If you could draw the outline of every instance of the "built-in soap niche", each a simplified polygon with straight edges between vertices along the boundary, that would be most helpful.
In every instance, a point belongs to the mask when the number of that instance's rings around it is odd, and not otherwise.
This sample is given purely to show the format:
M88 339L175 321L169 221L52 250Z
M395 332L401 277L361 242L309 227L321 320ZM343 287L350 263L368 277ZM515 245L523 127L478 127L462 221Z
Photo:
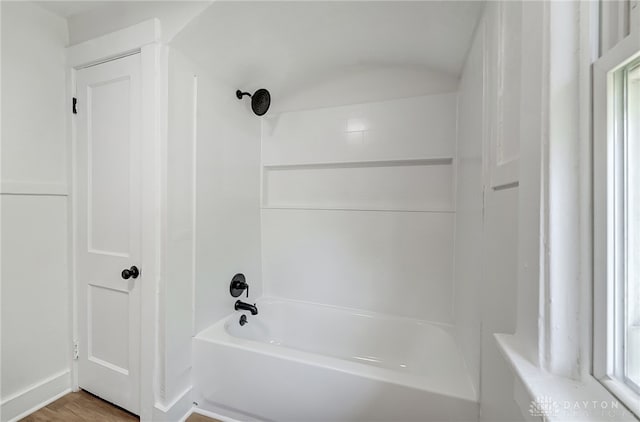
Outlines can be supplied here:
M417 159L323 163L278 165L263 165L263 208L335 209L356 210L414 211L454 212L453 169L454 160L450 157Z
M449 93L309 110L293 111L271 116L262 122L262 208L438 212L454 212L454 181L457 99L456 93Z

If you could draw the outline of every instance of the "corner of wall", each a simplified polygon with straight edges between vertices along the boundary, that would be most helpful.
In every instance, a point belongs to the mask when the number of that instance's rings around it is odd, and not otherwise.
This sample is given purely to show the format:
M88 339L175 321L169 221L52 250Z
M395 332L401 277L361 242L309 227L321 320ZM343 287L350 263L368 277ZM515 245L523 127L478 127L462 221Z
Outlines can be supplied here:
M44 379L15 394L3 399L0 405L0 419L2 422L19 420L47 405L70 392L71 379L69 369Z
M192 412L193 407L192 392L192 388L190 387L179 395L173 401L166 405L156 403L153 410L153 421L158 422L169 422L184 421Z

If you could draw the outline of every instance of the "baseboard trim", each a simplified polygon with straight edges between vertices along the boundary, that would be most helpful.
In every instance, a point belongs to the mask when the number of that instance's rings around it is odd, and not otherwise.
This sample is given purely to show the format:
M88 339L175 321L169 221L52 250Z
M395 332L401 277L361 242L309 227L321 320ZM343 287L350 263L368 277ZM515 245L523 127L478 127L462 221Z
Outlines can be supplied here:
M218 420L222 422L242 422L242 421L214 412L209 411L201 409L197 407L194 407L191 413L195 413L214 419Z
M71 375L69 370L64 371L49 377L29 387L2 400L0 404L0 412L3 421L13 422L23 418L47 405L65 395L71 392Z
M192 413L193 403L191 395L192 391L192 387L189 387L168 405L164 405L161 403L157 403L154 405L153 420L156 421L169 421L167 422L184 421Z

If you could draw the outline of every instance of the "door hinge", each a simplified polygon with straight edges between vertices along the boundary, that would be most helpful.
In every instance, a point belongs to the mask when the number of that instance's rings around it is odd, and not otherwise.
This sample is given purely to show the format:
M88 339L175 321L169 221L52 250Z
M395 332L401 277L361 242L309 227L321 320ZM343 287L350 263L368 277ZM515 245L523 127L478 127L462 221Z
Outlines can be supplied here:
M78 98L74 97L72 99L72 112L73 114L77 114L77 99Z
M74 341L73 346L73 360L78 360L79 358L79 346L78 341Z

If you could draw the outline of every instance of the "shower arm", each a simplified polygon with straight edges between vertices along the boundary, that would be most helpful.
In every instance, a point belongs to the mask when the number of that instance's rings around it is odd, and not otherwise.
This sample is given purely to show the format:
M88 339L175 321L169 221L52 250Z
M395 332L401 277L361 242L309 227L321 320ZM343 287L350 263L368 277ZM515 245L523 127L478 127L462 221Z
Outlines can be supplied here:
M249 95L247 96L251 97L253 96L248 92L243 92L239 90L236 91L236 96L238 99L242 99L244 97L242 96Z

